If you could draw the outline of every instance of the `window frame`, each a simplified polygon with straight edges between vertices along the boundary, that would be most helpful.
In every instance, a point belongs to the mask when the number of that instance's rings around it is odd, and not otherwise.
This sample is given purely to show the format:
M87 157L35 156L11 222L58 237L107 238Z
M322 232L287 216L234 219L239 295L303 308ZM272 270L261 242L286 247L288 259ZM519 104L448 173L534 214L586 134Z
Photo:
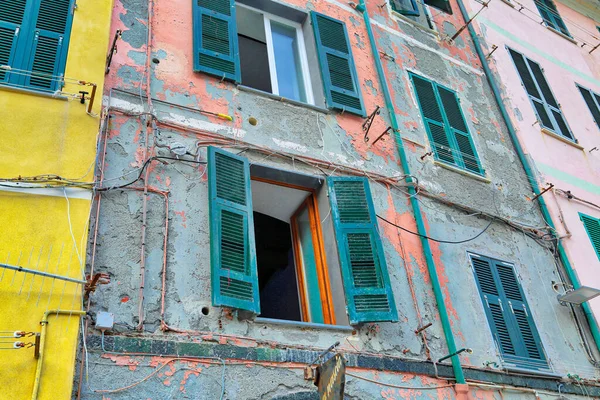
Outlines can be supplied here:
M539 12L545 26L553 30L562 35L564 35L572 39L573 38L562 17L559 13L556 5L553 0L534 0L535 5ZM561 28L559 23L557 23L558 18L564 27L565 32L563 32ZM543 2L552 2L553 8ZM550 20L547 20L544 16L544 12L549 16Z
M457 92L424 76L409 70L408 73L412 88L413 93L429 140L431 144L431 149L437 162L457 168L467 173L473 174L477 176L485 177L485 170L482 165L478 152L462 108L461 102ZM421 106L414 82L414 77L430 82L432 85L436 102L439 107L443 122L441 123L426 117ZM455 96L461 117L465 123L466 132L453 128L449 122L444 105L440 97L438 87L450 92ZM450 151L455 161L452 163L440 158L435 149L436 145L429 127L429 123L442 127L451 146L446 150ZM466 168L462 153L456 141L454 130L462 134L466 134L475 154L475 160L480 171L479 173ZM456 157L458 153L460 157Z
M579 217L580 221L581 221L588 236L590 243L595 251L599 261L600 261L600 250L596 247L596 243L594 243L594 241L590 232L585 222L584 223L584 218L586 218L592 220L594 220L598 225L600 229L600 219L581 212L578 213Z
M280 97L279 90L279 86L277 78L276 62L271 29L271 21L287 26L294 29L296 33L296 38L298 42L298 53L304 90L306 96L306 100L296 99L289 99L302 103L306 103L311 105L315 104L312 88L312 83L310 75L307 51L303 33L303 24L289 20L267 12L236 1L234 7L242 7L246 9L262 15L263 19L267 49L272 94ZM240 64L240 75L242 66Z
M522 53L516 50L506 46L508 52L514 68L521 82L523 89L530 101L535 116L541 128L549 131L573 143L579 143L568 123L567 119L562 110L560 102L552 89L545 74L545 70L540 63L531 59ZM538 100L528 92L522 77L512 56L510 50L520 55L524 61L533 83L540 97ZM553 106L548 103L531 67L530 63L534 63L538 65L550 93L558 105L558 108ZM549 127L545 126L537 111L536 104L541 105L545 110L553 126ZM568 132L571 136L571 138L562 133L553 112L554 111L558 112L562 117Z
M397 10L394 5L394 0L389 0L389 4L391 8L392 11L405 16L420 16L420 13L416 0L409 0L412 6L412 10Z
M599 114L600 114L600 100L597 99L600 98L600 94L597 93L583 86L578 83L575 83L576 87L577 87L580 94L587 108L589 109L589 107L582 92L580 91L584 90L590 93L590 94ZM600 129L600 120L596 120L592 111L593 110L589 110L592 117L592 118L599 129Z

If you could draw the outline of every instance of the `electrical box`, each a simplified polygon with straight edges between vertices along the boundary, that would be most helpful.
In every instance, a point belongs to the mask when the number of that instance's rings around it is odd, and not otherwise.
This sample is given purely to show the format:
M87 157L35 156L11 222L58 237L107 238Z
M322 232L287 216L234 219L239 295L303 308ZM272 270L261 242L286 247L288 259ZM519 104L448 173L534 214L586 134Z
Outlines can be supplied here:
M96 316L96 323L95 325L96 329L103 330L101 331L113 329L114 324L114 315L113 313L105 312L98 312Z

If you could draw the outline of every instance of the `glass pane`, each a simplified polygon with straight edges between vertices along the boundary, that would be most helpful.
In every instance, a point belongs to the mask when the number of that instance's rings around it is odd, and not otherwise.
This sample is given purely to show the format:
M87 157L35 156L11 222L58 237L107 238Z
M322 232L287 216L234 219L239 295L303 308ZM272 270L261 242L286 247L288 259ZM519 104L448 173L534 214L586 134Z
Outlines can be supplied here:
M277 80L279 89L279 95L290 99L301 101L306 101L306 97L299 56L298 43L296 29L282 24L271 21L271 28L273 45L273 49L275 60Z
M324 323L323 309L320 292L319 284L312 232L310 221L310 216L308 208L304 206L303 210L298 213L296 217L297 239L300 242L298 247L300 253L298 258L302 264L300 270L303 272L307 306L310 318L310 322L319 323Z

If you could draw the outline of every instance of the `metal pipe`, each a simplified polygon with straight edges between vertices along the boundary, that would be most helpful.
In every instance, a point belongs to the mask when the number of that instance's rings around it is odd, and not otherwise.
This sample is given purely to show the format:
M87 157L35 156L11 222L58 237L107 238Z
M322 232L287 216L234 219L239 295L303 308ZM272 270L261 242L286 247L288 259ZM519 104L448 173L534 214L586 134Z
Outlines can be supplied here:
M42 368L43 366L43 361L45 353L44 349L47 333L48 317L53 314L56 315L70 315L82 316L86 314L86 311L76 310L48 310L43 314L43 318L40 322L41 326L42 325L40 337L39 354L37 363L35 376L33 389L32 393L31 400L37 400L40 385Z
M509 132L509 135L527 176L535 176L532 168L524 152L516 132L515 128L503 102L498 85L484 55L481 44L473 27L469 25L468 30L490 86ZM577 276L571 265L564 248L560 240L558 240L557 245L559 257L564 267L568 277L575 289L579 288L581 285ZM600 330L597 322L588 303L581 304L589 324L590 330L599 351L600 351ZM544 197L540 197L538 202L543 216L549 226L554 230L556 229L545 201ZM464 19L468 19L468 14L462 0L457 0L458 6ZM537 182L532 179L528 179L534 193L539 193L540 189Z
M11 270L18 272L29 273L35 275L39 275L45 277L57 279L70 282L81 284L85 284L86 281L50 273L31 269L18 266L9 265L9 264L0 263L0 268Z
M416 189L410 184L407 189L408 189L410 201L415 219L417 228L425 257L426 263L432 286L446 342L450 353L456 352L456 347L442 290L433 256L428 239L426 238L427 234L419 203L416 197ZM410 169L407 157L399 131L399 125L395 114L395 110L387 81L379 55L379 51L372 31L371 24L364 0L360 0L360 3L356 9L362 12L369 38L373 57L377 70L381 86L393 131L396 143L396 147L404 173L408 175L406 181L411 184L413 180L410 174ZM452 365L457 384L461 384L465 383L465 379L460 360L457 356L451 356Z

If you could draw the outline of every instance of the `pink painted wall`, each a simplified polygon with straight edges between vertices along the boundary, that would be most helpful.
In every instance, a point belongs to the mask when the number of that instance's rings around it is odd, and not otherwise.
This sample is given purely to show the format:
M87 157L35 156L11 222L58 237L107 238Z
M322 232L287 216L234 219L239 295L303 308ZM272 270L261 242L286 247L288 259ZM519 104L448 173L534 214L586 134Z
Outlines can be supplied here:
M492 45L499 46L491 58L492 68L499 76L505 102L521 143L527 155L532 158L540 173L536 178L541 188L552 182L556 188L571 192L582 199L600 205L600 151L589 151L596 146L600 147L600 131L576 86L577 83L600 94L600 48L590 55L589 51L600 42L600 35L593 20L557 2L559 12L577 43L574 43L540 24L541 19L533 0L520 0L524 7L520 12L518 4L514 8L502 1L492 1L477 19L476 29L483 36L490 52ZM600 288L600 263L579 217L579 212L600 218L600 209L548 192L544 197L548 205L559 233L564 236L569 231L572 236L562 239L570 259L583 285ZM506 47L510 47L536 62L543 68L548 82L580 147L569 144L549 135L542 133L531 104ZM590 302L597 319L600 319L600 297ZM472 15L482 5L470 0L468 6ZM523 188L523 196L531 197L530 189Z

